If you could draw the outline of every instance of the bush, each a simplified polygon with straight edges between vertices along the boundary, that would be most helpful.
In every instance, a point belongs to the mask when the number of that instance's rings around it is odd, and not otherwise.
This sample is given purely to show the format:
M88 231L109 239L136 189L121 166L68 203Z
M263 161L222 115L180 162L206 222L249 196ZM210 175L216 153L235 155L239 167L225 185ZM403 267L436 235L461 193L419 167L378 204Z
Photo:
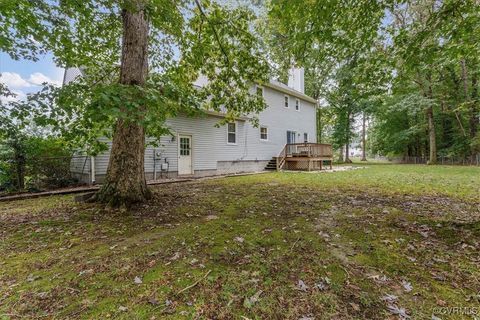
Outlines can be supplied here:
M44 137L30 136L22 134L16 134L3 140L0 145L0 188L4 191L8 192L25 190L34 191L63 187L74 184L77 182L70 174L70 161L72 154L71 150L67 149L61 139L53 137Z

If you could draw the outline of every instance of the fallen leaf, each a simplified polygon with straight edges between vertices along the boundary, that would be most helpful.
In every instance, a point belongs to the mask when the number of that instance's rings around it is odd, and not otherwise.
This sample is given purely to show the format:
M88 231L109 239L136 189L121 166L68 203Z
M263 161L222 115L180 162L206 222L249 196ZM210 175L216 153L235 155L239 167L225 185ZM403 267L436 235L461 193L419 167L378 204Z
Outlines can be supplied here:
M387 294L381 298L381 300L389 302L394 302L399 298L396 296L391 294Z
M235 241L239 243L243 243L244 242L244 238L242 237L235 237L234 240Z
M388 305L387 307L389 312L395 315L398 315L402 320L407 319L411 318L410 317L406 312L405 308L399 308L398 306L394 305Z
M247 308L251 308L255 303L259 301L259 299L260 295L264 292L262 290L258 290L252 297L246 298L245 298L244 302L244 306Z
M297 289L298 290L306 292L308 290L308 286L305 284L303 280L299 280L296 287Z
M358 311L356 312L360 311L360 309L359 305L352 302L349 303L352 308L356 311Z
M403 280L402 281L402 285L405 291L407 292L411 292L413 289L413 288L410 282Z

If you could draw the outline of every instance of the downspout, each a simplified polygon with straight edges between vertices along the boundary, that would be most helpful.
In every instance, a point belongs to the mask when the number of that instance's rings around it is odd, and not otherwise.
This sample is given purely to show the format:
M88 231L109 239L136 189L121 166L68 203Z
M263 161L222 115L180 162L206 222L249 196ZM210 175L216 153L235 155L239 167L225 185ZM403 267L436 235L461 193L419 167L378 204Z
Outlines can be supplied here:
M92 155L90 159L91 161L91 184L95 184L96 180L95 181L96 176L95 171L95 157L93 156Z

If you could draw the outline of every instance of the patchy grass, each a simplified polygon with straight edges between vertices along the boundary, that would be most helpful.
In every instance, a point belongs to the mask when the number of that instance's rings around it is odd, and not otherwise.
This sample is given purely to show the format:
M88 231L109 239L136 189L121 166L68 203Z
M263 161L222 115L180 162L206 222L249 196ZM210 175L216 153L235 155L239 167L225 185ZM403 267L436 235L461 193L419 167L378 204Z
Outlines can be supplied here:
M434 313L441 319L473 318L459 313L443 314L453 307L478 307L480 302L480 208L480 168L374 165L364 169L332 173L276 173L203 181L156 187L154 201L126 213L105 210L95 205L73 203L71 195L0 203L0 319L34 318L129 319L296 319L304 317L319 319L381 319L398 317L394 312L404 312L413 319L431 319Z

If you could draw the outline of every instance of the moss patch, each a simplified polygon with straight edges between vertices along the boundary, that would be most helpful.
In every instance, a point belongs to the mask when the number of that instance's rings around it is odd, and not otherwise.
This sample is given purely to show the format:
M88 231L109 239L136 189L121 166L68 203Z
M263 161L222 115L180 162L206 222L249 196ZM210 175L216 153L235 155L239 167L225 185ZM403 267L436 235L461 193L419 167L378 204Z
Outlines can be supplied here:
M480 247L479 168L374 165L366 169L328 174L276 173L155 187L153 201L126 213L105 210L97 205L72 203L72 196L43 198L0 204L0 319L15 319L21 317L147 319L267 319L298 319L302 317L354 319L384 319L392 315L387 306L402 308L414 319L431 319L435 307L478 307L480 289L478 251ZM395 300L385 301L385 295L395 295ZM442 320L450 317L437 314ZM458 315L450 315L451 319L458 319Z

